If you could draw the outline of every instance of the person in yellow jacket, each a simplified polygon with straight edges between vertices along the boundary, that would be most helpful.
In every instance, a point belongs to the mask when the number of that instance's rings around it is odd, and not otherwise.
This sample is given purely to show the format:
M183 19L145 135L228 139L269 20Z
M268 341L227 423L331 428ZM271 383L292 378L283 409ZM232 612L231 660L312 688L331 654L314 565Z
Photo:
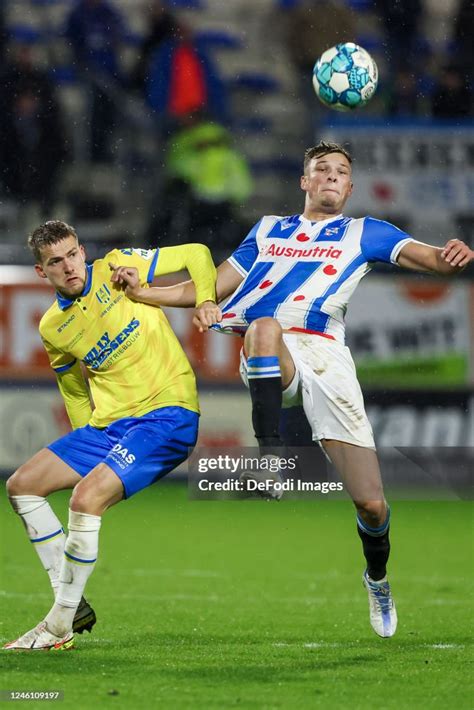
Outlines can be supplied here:
M37 453L8 479L7 490L13 509L18 513L49 577L56 599L50 611L38 625L3 648L35 650L63 650L74 646L74 632L91 631L96 616L82 594L97 559L99 531L103 513L111 506L151 485L185 461L198 436L199 407L194 373L161 308L131 301L124 292L123 269L136 267L142 286L150 284L155 276L187 269L196 287L196 306L201 318L212 320L220 312L215 303L216 271L208 248L200 243L157 249L124 249L112 251L89 266L74 228L60 221L49 221L37 228L27 240L36 260L35 269L40 278L48 279L57 291L55 301L41 319L39 330L62 395L73 430ZM67 536L46 498L52 492L73 487Z
M162 243L180 244L188 241L191 234L193 241L203 242L210 247L214 255L219 254L224 257L239 244L241 232L245 227L241 223L240 208L249 198L253 191L253 183L248 161L235 144L232 134L223 126L194 114L181 121L181 127L170 136L165 156L161 199L154 202L160 206L151 213L147 232L150 238L159 233Z
M252 179L247 162L242 154L234 147L231 133L224 126L211 121L201 120L197 117L188 119L189 124L184 126L171 137L167 154L166 175L168 180L177 180L189 186L194 197L200 202L215 204L226 202L230 204L241 204L248 199L252 191Z

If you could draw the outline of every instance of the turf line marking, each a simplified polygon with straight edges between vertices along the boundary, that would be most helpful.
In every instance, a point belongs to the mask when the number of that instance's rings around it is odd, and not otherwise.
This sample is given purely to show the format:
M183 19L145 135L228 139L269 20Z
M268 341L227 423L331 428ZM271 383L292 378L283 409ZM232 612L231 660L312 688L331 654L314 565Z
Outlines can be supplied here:
M297 643L277 642L272 644L273 647L298 647L302 646L304 648L347 648L347 644L342 643L322 642L313 642L301 644Z
M191 569L167 569L133 568L128 570L122 570L123 573L128 575L145 576L174 576L212 578L222 578L227 576L211 570Z
M135 594L131 595L127 594L114 595L116 599L137 599L147 601L153 600L168 601L198 601L225 602L229 601L232 597L223 597L215 595L211 595L207 596L203 595L181 594L169 595L147 595Z
M441 643L437 644L432 644L426 645L430 648L438 649L440 650L455 649L461 649L465 648L465 646L461 644L446 644Z
M0 597L11 598L35 599L42 599L47 598L52 599L51 594L43 593L36 593L34 594L30 593L16 592L12 592L5 590L0 590Z

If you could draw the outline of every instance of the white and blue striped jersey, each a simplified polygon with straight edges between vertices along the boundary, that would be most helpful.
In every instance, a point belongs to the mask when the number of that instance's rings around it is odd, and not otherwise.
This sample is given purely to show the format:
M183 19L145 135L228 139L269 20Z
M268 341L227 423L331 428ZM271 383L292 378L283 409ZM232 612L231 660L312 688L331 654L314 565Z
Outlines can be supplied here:
M404 245L413 240L409 235L387 222L368 217L355 219L339 215L322 221L312 222L300 215L290 216L263 216L228 260L245 279L222 308L222 322L213 327L219 331L243 333L251 322L260 317L268 316L276 318L284 329L299 332L316 333L344 343L344 318L349 300L359 282L370 270L374 262L396 263L399 254Z

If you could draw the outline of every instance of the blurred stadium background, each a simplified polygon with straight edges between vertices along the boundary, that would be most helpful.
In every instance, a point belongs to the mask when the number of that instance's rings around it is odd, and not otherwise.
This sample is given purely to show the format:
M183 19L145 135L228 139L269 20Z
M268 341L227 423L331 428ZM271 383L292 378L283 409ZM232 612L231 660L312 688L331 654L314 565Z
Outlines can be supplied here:
M3 78L0 199L0 445L2 474L6 475L45 443L67 431L68 423L37 333L38 319L51 302L51 289L35 277L25 245L26 233L45 218L61 218L74 224L91 260L117 246L149 247L189 241L207 241L218 261L227 257L261 213L294 214L302 209L299 179L304 148L324 137L348 144L353 153L355 191L347 210L354 217L368 213L391 221L421 240L440 245L455 235L474 245L474 144L472 90L472 5L462 0L411 0L396 4L379 0L258 0L176 0L163 3L146 0L17 0L2 2L0 31ZM348 312L348 340L357 363L375 433L380 447L471 447L474 443L474 289L471 270L448 282L379 269L361 284ZM252 445L248 401L237 375L239 338L209 334L202 337L193 331L189 312L174 310L168 314L197 372L202 394L201 444ZM339 115L320 106L311 88L311 66L319 52L338 41L353 39L369 50L380 65L380 85L374 100L360 112ZM187 80L179 73L187 61Z

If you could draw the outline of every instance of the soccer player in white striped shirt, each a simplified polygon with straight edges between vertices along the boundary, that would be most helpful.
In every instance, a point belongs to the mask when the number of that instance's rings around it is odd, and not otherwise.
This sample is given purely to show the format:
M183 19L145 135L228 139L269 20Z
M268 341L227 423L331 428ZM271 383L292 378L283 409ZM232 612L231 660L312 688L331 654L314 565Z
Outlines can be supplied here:
M354 502L357 512L357 529L362 542L366 565L363 580L369 596L370 618L373 629L380 637L390 637L396 632L397 616L386 571L390 549L389 536L390 510L385 499L372 431L365 412L363 398L350 352L344 343L344 318L349 299L362 277L368 273L375 262L391 263L410 270L454 275L473 260L474 252L458 239L449 240L442 249L419 242L389 223L368 217L357 219L344 217L342 211L353 190L351 155L340 145L323 142L306 151L301 186L305 196L304 212L298 216L263 216L229 259L219 266L216 286L218 302L226 301L219 322L205 316L194 320L201 331L211 328L244 335L240 374L250 390L255 435L263 453L280 451L279 419L282 406L302 404L313 434L337 470ZM191 281L165 288L140 289L134 277L130 276L129 295L137 300L167 306L193 306L194 288Z

